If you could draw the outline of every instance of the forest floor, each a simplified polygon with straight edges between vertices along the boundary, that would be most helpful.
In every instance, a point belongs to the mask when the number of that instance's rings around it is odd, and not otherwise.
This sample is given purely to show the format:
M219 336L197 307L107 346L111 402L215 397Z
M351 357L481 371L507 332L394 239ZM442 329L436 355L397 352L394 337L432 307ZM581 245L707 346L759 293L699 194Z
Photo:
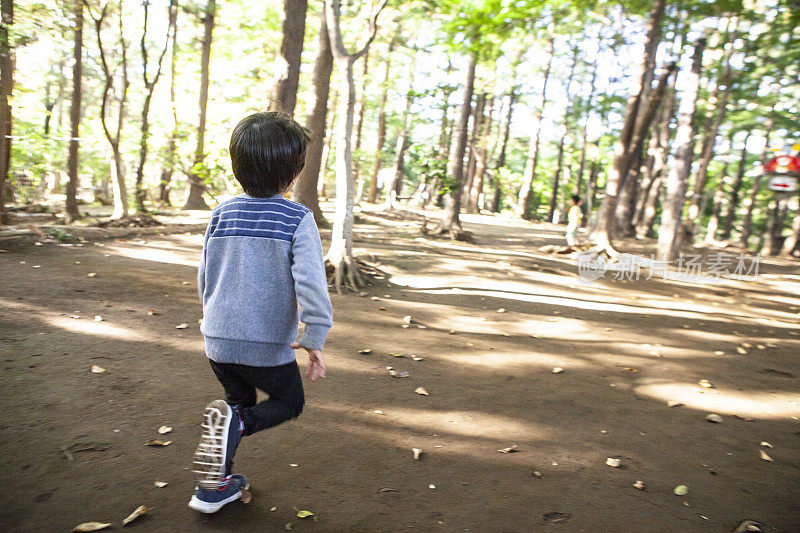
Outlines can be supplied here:
M189 470L204 405L223 394L204 357L195 276L203 237L199 231L96 240L75 244L14 238L0 240L1 480L0 530L6 531L66 531L85 521L119 522L141 504L151 509L127 528L142 531L575 531L730 531L745 518L761 522L765 531L800 531L800 273L797 262L762 259L758 280L708 283L660 279L618 279L610 272L591 283L579 280L575 258L541 252L540 246L562 243L563 228L491 216L463 216L476 241L462 244L419 234L419 222L363 213L356 228L356 253L388 275L360 293L332 294L335 322L325 352L329 376L322 382L306 383L307 406L301 418L245 439L237 453L236 468L251 479L253 502L233 502L215 515L202 515L186 507L194 486ZM167 447L144 446L151 438L172 441ZM296 518L297 510L313 511L318 520ZM629 251L647 252L649 244L628 243ZM721 415L721 424L706 421L708 413ZM412 447L424 450L419 461L412 458ZM680 484L689 488L685 496L673 493ZM387 365L409 377L391 377ZM163 424L173 428L167 435L156 432ZM607 458L619 459L620 467L607 466ZM497 452L516 445L516 453Z

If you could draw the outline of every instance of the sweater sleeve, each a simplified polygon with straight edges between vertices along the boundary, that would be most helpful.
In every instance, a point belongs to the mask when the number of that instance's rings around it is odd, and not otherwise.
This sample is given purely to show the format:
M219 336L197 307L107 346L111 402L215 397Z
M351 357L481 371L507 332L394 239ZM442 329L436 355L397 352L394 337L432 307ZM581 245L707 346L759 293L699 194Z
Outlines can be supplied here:
M212 231L212 222L210 220L205 233L203 243L202 251L198 268L197 283L199 298L202 304L204 298L205 286L206 251L209 237Z
M329 296L321 243L319 233L313 218L313 214L309 212L301 220L292 238L292 264L291 269L298 301L301 307L300 319L305 325L304 333L298 342L305 348L322 350L329 330L332 325L332 308Z

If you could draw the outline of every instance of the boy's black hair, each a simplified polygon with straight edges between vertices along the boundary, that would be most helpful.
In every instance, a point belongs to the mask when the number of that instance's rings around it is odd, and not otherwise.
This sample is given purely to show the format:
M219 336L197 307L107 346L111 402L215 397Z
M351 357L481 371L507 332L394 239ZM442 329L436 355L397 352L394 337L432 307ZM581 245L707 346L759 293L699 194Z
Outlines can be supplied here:
M232 132L229 147L233 173L247 194L254 197L269 197L286 191L304 167L308 134L305 129L286 114L278 112L263 112L250 115L239 122Z
M581 199L579 195L575 194L571 195L571 200L573 203L577 205L578 204L581 202Z

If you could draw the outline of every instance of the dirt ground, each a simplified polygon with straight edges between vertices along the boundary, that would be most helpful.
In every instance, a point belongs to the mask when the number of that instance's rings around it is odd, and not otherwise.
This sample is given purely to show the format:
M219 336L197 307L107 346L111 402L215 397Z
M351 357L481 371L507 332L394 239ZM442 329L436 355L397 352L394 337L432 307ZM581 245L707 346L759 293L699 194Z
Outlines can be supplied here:
M12 239L0 243L1 476L1 531L67 531L84 521L114 522L115 527L140 504L151 510L126 528L142 531L504 531L611 531L615 532L730 531L745 518L764 523L763 531L800 531L800 269L795 261L762 261L759 280L706 284L655 279L617 280L611 273L589 284L579 281L575 259L539 252L541 245L560 243L562 228L485 216L464 216L477 241L472 245L420 236L418 225L365 214L357 228L358 255L380 267L389 277L359 293L332 294L336 321L325 351L330 373L323 383L306 383L307 405L301 418L244 440L237 455L236 469L250 478L254 497L249 506L236 501L214 515L202 515L186 507L194 485L189 470L204 405L223 394L203 355L195 277L202 239L200 233L140 236L67 246ZM386 366L411 374L402 380L390 376ZM151 439L172 440L168 447L144 446ZM311 510L319 520L296 518L297 510ZM689 487L684 497L672 493L678 484ZM707 422L708 413L721 415L721 424ZM621 460L619 469L605 465L608 458ZM414 461L411 448L423 449L421 460ZM174 428L168 435L156 433L163 424ZM92 364L107 369L103 374L89 372ZM515 445L518 453L497 452Z

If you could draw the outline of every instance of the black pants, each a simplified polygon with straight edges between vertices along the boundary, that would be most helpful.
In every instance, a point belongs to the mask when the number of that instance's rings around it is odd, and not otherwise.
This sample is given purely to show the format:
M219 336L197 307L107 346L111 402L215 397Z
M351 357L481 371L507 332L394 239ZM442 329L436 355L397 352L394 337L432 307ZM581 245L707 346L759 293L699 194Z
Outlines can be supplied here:
M304 405L304 392L299 369L296 362L274 367L259 367L229 363L218 363L209 359L212 368L225 391L227 404L239 407L240 418L244 421L244 435L250 435L259 431L275 426L300 415ZM256 388L270 396L267 400L257 403Z

